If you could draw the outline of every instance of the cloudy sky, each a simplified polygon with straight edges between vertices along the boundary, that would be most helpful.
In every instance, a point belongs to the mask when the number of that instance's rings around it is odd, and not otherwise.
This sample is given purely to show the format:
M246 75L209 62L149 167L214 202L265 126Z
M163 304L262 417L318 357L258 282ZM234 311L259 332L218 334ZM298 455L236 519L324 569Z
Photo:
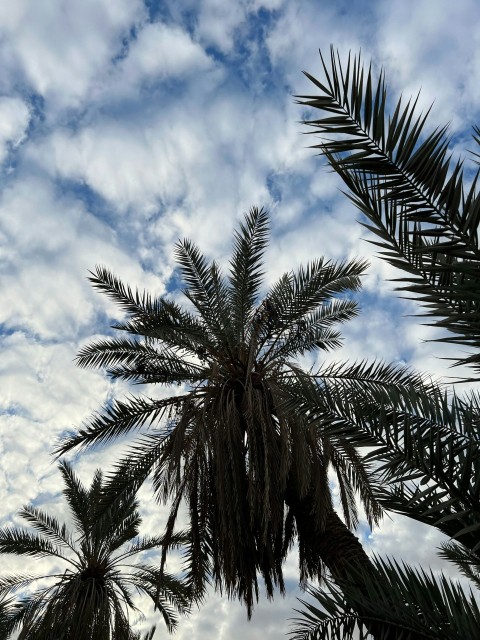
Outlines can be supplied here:
M312 151L299 123L303 113L292 95L311 91L302 69L320 76L319 47L326 52L331 42L344 53L362 49L364 58L384 67L392 96L421 92L424 107L435 101L431 125L450 122L458 148L470 148L471 124L479 123L480 87L480 11L477 0L370 1L366 0L114 0L17 0L0 3L0 339L1 343L0 380L1 526L20 523L14 512L27 501L64 515L59 474L50 453L59 434L78 425L110 396L122 397L124 385L110 385L100 372L77 370L73 360L80 346L107 330L118 310L89 286L86 273L98 263L107 265L127 283L160 294L174 287L173 243L190 236L210 258L227 259L233 227L251 205L265 206L272 214L272 242L268 252L269 279L321 254L334 259L364 256L372 261L362 301L363 315L345 328L345 347L335 355L340 359L377 358L400 362L440 375L449 373L443 357L447 348L422 342L433 335L407 315L413 308L396 300L386 279L394 274L375 258L351 206L339 191L339 183ZM204 607L181 622L176 638L239 640L244 637L272 640L285 634L298 595L295 557L286 566L288 594L269 603L262 599L249 623L242 607L211 593ZM433 552L438 536L419 526L394 517L369 535L365 526L360 531L367 548L415 563L427 557L434 568L441 567ZM83 480L88 483L96 466L107 467L119 454L114 447L80 456L74 463ZM142 493L145 532L158 530L165 518L145 488ZM21 565L9 558L2 561L2 571L15 570ZM144 629L156 616L146 607L147 621L137 626ZM165 633L160 624L156 638Z

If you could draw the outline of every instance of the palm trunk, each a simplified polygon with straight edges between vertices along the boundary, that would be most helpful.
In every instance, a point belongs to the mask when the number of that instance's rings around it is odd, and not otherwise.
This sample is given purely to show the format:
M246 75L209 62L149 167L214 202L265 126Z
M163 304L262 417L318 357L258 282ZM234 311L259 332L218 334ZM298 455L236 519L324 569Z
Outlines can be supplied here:
M306 566L314 567L318 562L318 558L328 568L334 579L341 579L348 576L348 569L352 566L365 568L368 572L374 572L375 570L357 536L349 530L333 508L323 514L321 530L315 526L313 514L313 497L308 494L300 499L291 492L288 492L285 498L287 504L292 511L295 518L299 540L305 553Z
M300 499L290 493L284 497L286 502L293 513L296 522L299 544L305 560L305 564L310 568L317 566L325 565L336 582L341 586L342 579L351 579L351 567L356 569L355 575L363 575L371 577L377 573L358 538L344 523L332 507L324 514L321 530L315 527L312 514L313 498L308 494ZM388 623L374 622L358 604L353 602L349 605L354 609L372 637L376 640L395 640L398 636L398 628L394 627L390 629ZM425 635L419 636L412 633L408 640L419 640L424 639ZM359 584L360 591L368 598L367 590Z

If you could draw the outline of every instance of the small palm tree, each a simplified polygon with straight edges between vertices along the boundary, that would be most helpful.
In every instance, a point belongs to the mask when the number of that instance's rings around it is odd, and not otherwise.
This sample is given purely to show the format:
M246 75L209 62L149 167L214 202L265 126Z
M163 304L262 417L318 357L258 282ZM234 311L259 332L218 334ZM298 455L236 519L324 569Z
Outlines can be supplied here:
M107 508L102 505L101 498L104 487L101 472L97 470L90 488L86 489L65 461L59 465L65 484L64 495L67 500L76 530L76 535L69 534L66 524L60 524L57 519L32 506L25 506L18 514L38 532L34 533L24 529L10 528L0 529L0 553L28 556L39 558L50 557L65 564L65 570L55 574L9 576L0 579L0 588L3 592L34 587L37 581L47 579L47 586L39 587L8 610L10 630L20 629L19 640L133 640L137 637L132 631L129 623L128 610L138 611L132 600L133 592L146 594L161 612L170 631L177 625L175 611L186 613L189 608L189 591L181 581L149 564L128 564L128 559L141 552L162 547L163 539L156 537L137 538L141 521L134 492L126 492ZM173 543L182 542L179 536Z
M116 476L112 479L113 494L141 483L151 474L157 498L172 504L165 537L170 541L181 502L186 504L190 527L186 569L190 581L200 593L210 575L217 586L245 601L249 614L258 592L257 574L262 574L269 597L277 584L283 590L282 564L295 538L299 545L301 579L320 576L325 565L337 577L352 563L367 569L372 565L352 531L357 523L355 493L359 494L371 524L381 516L369 465L342 436L322 437L315 425L308 426L305 416L286 407L294 382L305 377L296 359L306 353L339 347L341 336L334 326L357 315L357 304L343 294L358 289L366 264L358 260L336 264L320 259L283 276L261 297L264 252L268 238L268 215L262 210L253 207L234 237L234 249L227 278L214 261L211 265L189 240L178 243L176 253L190 309L184 309L171 300L133 292L104 268L97 268L91 279L94 285L121 305L129 317L114 327L131 336L98 340L82 349L77 359L81 367L105 367L111 378L129 380L141 384L182 385L179 391L159 400L138 396L112 403L61 444L58 452L105 442L145 428L128 457L119 463ZM325 366L314 376L326 394L332 381L397 392L400 388L422 383L406 371L379 364ZM336 472L345 524L334 510L328 475L329 467ZM339 412L331 409L324 419L334 420Z

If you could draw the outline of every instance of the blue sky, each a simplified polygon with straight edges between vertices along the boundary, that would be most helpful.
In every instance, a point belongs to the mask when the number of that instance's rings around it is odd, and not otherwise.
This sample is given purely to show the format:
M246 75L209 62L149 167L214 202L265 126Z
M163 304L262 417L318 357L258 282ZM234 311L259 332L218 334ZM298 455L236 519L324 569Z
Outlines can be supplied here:
M90 288L85 276L98 263L107 265L126 282L159 294L176 288L172 248L179 238L188 237L221 262L228 258L232 228L251 205L265 206L272 214L272 242L268 251L268 281L320 254L336 260L360 255L372 261L361 300L364 313L345 328L345 348L332 356L338 359L378 358L407 363L440 376L449 373L441 356L450 355L446 347L423 342L434 334L407 316L414 308L396 300L387 279L399 275L377 260L337 180L310 148L293 95L312 91L301 70L320 75L319 48L338 47L343 55L361 48L364 59L384 68L392 96L416 94L420 88L423 108L435 101L431 117L432 126L450 121L456 149L471 148L471 125L479 122L480 88L480 10L475 0L360 1L214 0L177 0L173 1L111 0L20 0L0 6L0 341L2 350L0 391L1 525L17 523L16 510L30 500L63 515L58 474L49 452L59 434L78 425L105 401L127 391L123 384L112 385L98 372L77 370L73 361L78 348L93 337L106 333L120 312ZM244 609L212 592L203 609L181 623L177 638L272 639L284 634L297 601L295 558L285 568L290 592L272 603L261 600L249 624ZM397 517L387 521L367 539L364 525L359 532L371 550L415 562L428 557L434 569L442 566L434 554L436 534ZM86 483L97 465L107 466L120 452L114 447L79 457L75 464ZM165 516L142 489L145 531L159 530ZM19 568L13 559L4 560L2 570Z

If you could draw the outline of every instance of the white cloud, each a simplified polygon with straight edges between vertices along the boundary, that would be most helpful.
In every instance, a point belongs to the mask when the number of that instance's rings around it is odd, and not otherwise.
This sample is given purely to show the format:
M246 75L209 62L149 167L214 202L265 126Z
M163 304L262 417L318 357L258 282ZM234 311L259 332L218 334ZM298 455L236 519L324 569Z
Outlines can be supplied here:
M244 2L237 2L230 0L205 0L199 7L198 15L195 32L200 41L205 42L207 45L216 47L224 53L228 53L233 48L235 29L245 20L247 13Z
M25 139L26 132L30 119L30 113L26 104L20 98L4 96L0 98L0 163L2 163L6 158L10 148L18 147Z
M113 56L118 54L122 46L122 37L126 36L131 26L145 17L143 3L139 0L121 0L113 4L107 1L88 0L79 3L68 0L52 0L47 3L39 3L34 0L18 0L14 5L2 5L0 9L1 41L0 50L5 67L3 71L4 79L8 77L13 85L21 76L30 84L34 91L40 94L48 101L49 113L68 107L79 107L89 91L108 66Z
M176 26L168 26L159 22L146 24L131 45L127 56L120 65L123 74L127 77L152 79L157 78L162 79L174 75L177 79L187 73L192 74L207 69L212 63L201 46L193 41L187 32Z
M478 52L480 36L475 26L479 15L478 4L473 0L460 0L454 4L444 0L438 0L434 12L429 0L420 0L410 5L402 2L377 5L378 18L382 26L377 33L377 63L385 66L387 70L387 80L396 92L409 96L417 93L421 88L420 104L427 108L434 102L433 117L435 121L443 124L451 122L454 129L465 126L465 120L475 119L479 103L480 58Z

